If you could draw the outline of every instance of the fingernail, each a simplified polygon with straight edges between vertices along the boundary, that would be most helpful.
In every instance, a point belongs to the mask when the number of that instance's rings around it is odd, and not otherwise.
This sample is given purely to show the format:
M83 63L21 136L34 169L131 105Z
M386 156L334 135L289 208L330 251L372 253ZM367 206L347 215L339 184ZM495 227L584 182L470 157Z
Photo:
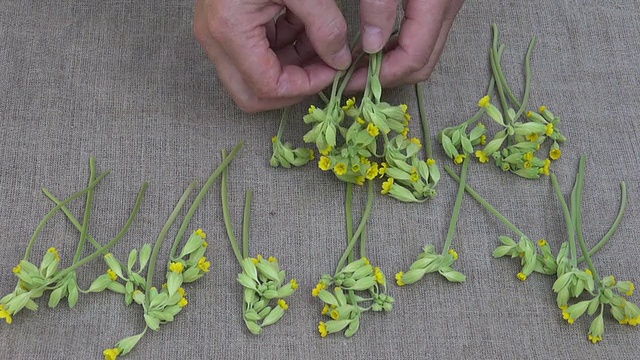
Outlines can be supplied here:
M350 65L352 61L352 57L351 52L346 44L345 45L345 46L333 56L332 60L335 65L339 70L343 70L347 69Z
M383 48L384 44L383 32L378 26L365 25L363 30L362 37L363 50L368 53L375 53L379 51Z

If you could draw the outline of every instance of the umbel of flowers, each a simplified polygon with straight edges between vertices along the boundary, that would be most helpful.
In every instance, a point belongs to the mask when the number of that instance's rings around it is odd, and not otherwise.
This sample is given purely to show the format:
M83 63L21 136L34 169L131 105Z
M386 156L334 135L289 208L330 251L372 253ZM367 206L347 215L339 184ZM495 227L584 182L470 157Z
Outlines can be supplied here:
M312 105L302 120L312 128L303 136L304 142L314 144L318 153L317 164L321 170L333 173L339 179L350 184L363 185L367 181L383 179L381 193L405 202L421 202L436 195L435 187L440 177L440 173L433 158L423 159L420 154L423 144L417 137L409 137L409 122L411 118L406 104L392 105L381 100L382 90L379 79L382 60L382 52L369 56L368 79L363 96L359 101L354 97L341 104L342 93L354 70L358 59L347 72L339 72L334 81L331 96L323 107ZM270 165L287 167L303 165L316 158L314 151L302 148L295 149L288 143L281 140L286 114L285 109L278 133L273 139L273 153ZM431 156L430 142L426 136L427 156Z

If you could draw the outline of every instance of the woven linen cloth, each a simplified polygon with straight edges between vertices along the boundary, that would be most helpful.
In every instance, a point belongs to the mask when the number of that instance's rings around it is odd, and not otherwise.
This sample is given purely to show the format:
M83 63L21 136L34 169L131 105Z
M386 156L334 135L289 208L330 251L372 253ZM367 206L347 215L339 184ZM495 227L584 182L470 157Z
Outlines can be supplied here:
M257 337L248 333L242 320L242 286L234 279L240 270L229 245L222 218L219 181L215 183L192 220L189 232L201 227L208 233L211 272L197 282L185 286L189 304L171 323L147 334L127 357L131 359L427 359L509 359L636 358L640 350L638 327L620 326L607 312L603 342L593 345L586 339L591 317L585 316L569 326L558 310L551 287L555 278L538 274L521 283L515 276L520 267L516 260L491 258L499 235L514 235L497 219L466 194L452 245L461 256L454 267L468 276L466 284L450 284L438 275L429 275L415 285L399 288L392 279L397 271L406 270L426 243L443 246L458 185L444 173L435 199L423 204L405 204L377 194L368 227L368 258L386 272L395 306L391 313L365 313L358 334L348 339L337 333L321 339L317 330L322 304L310 291L323 273L333 272L346 244L344 213L345 185L313 165L290 170L270 167L271 138L277 131L280 111L246 115L234 105L193 34L193 2L157 0L87 1L0 1L0 294L12 292L16 283L13 271L38 223L54 205L40 192L43 186L62 199L87 186L89 156L96 156L98 171L112 170L96 189L89 234L104 244L118 233L132 210L141 183L150 183L139 213L129 232L111 251L123 260L130 249L154 241L185 188L195 179L201 186L221 161L220 152L243 140L247 143L229 167L229 192L232 217L239 232L245 189L254 189L250 253L277 256L289 277L297 278L301 289L287 300L290 307L281 321ZM503 58L504 71L518 97L522 96L524 55L532 35L539 40L532 58L531 109L545 105L562 119L560 128L568 138L562 158L552 165L566 198L572 189L580 155L587 154L587 171L584 188L583 221L587 243L594 245L608 230L620 207L620 181L627 181L629 206L616 235L593 259L601 274L640 282L638 263L640 222L639 99L640 77L640 1L533 0L529 1L467 1L458 15L441 58L425 87L425 104L433 133L473 116L490 78L488 51L491 41L491 22L496 22L506 49ZM84 294L72 310L63 302L55 310L47 307L47 296L38 300L38 312L24 311L14 316L12 325L0 322L0 359L101 359L103 350L145 328L140 306L126 307L120 294ZM530 181L474 161L469 170L469 184L534 240L547 239L555 252L567 236L563 215L548 177ZM63 266L68 266L80 234L62 213L57 213L39 235L32 254L36 262L51 245L59 249ZM315 98L293 108L285 136L299 145L307 128L300 119ZM414 118L419 118L412 86L384 91L389 103L407 103ZM82 289L107 269L100 257L77 271ZM357 221L366 200L366 190L357 188L354 200ZM176 226L172 227L157 264L165 263ZM351 28L357 27L357 1L347 3ZM439 164L453 164L434 141L434 155ZM76 217L82 218L83 196L69 205ZM418 121L411 122L412 133L421 137ZM163 282L163 271L157 271L155 284ZM629 300L640 302L636 293Z

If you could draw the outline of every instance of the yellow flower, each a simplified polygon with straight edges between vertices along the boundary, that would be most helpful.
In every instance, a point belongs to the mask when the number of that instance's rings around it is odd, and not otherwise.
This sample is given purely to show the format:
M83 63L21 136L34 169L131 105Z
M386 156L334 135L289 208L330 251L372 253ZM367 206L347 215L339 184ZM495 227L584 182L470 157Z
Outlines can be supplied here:
M592 276L592 274L591 270L587 268L586 270L585 268L585 273L586 273L591 276Z
M205 240L202 244L203 247L206 248L207 248L208 244Z
M409 130L409 128L407 127L405 127L401 134L402 134L404 138L407 138Z
M13 272L16 274L20 274L21 272L21 266L19 263L17 266L13 267Z
M103 351L103 354L105 358L105 360L116 360L118 356L121 352L121 349L117 348L111 348Z
M330 314L330 317L334 320L338 320L339 318L339 313L338 311L334 309Z
M550 168L551 160L549 159L545 159L545 163L542 169L541 173L548 176L550 173Z
M180 274L181 273L184 271L184 265L180 262L172 262L169 268L172 272Z
M527 118L531 118L533 114L533 112L531 111L527 111L526 116Z
M298 289L299 286L296 279L294 278L295 279L291 279L291 288L295 290Z
M363 164L367 165L371 164L371 161L365 157L363 156L360 157L360 162Z
M556 160L560 158L562 154L561 150L559 148L557 149L552 149L549 154L549 156L552 160Z
M325 155L325 156L329 154L332 150L333 149L332 146L327 146L325 149L320 151L321 155Z
M183 308L188 305L188 302L186 298L184 297L182 297L178 303L178 306L181 308Z
M373 123L369 123L367 127L367 131L370 136L374 137L379 135L379 128L375 125Z
M562 310L564 310L568 309L568 305L561 305L558 307Z
M197 235L203 238L204 239L206 239L207 235L202 229L198 229L195 231L195 235Z
M490 100L491 100L489 96L487 95L480 99L478 103L478 106L482 108L487 108L491 105Z
M363 257L361 258L365 265L370 265L370 262L368 258L367 257Z
M428 164L426 165L432 166L436 164L436 160L431 158L428 158L426 162Z
M326 315L329 311L329 305L326 305L326 303L321 312L322 315Z
M480 138L480 145L485 145L486 143L486 135L484 134L482 134Z
M277 139L278 139L277 136L273 136L271 140L273 142L271 143L276 143Z
M55 256L55 260L59 261L60 259L58 251L55 247L52 247L48 249L48 252L53 253Z
M330 169L332 164L331 160L329 157L325 156L321 156L318 163L318 166L321 170L326 171Z
M395 276L396 281L399 287L400 286L404 286L406 284L403 281L403 277L404 273L403 271L399 271Z
M417 138L414 137L409 140L410 142L415 144L419 146L422 146L421 141Z
M308 113L311 114L316 110L316 107L313 105L312 104L308 110Z
M541 113L547 110L547 107L543 105L541 106L540 106L538 111Z
M7 324L11 324L12 322L12 314L7 311L4 306L4 304L0 304L0 319L2 319L4 318Z
M278 304L283 310L287 310L289 307L285 300L283 299L279 299L277 303L278 303Z
M475 153L475 155L481 163L487 163L489 160L489 156L481 150L477 150Z
M589 340L594 344L602 340L602 336L598 335L599 336L594 336L591 334L589 334L588 337Z
M320 291L326 289L326 285L322 282L319 282L316 286L312 291L312 296L315 297L319 296Z
M309 154L309 160L314 160L315 158L315 153L313 149L310 149Z
M570 313L565 310L562 311L563 319L568 320L566 321L570 324L573 324L575 321L575 319L571 318Z
M261 254L259 254L255 257L257 258L251 258L252 262L255 264L259 263L263 258Z
M394 179L392 178L388 178L388 180L384 182L383 181L382 187L381 194L388 194L391 189L394 183Z
M355 184L358 185L363 185L365 180L365 177L363 176L357 176L355 179Z
M379 165L381 166L378 170L379 177L382 178L388 168L388 164L385 162L383 162Z
M340 162L338 163L337 163L333 170L334 170L335 174L338 175L344 175L347 171L347 167L345 163Z
M615 277L612 275L610 276L611 280L611 286L615 286L617 282L616 281Z
M384 281L384 275L381 270L380 267L375 267L374 270L374 276L376 280L377 283L382 284Z
M362 125L365 124L365 120L360 117L359 116L356 120L357 123Z
M528 152L523 155L523 160L528 161L529 161L533 160L534 156L534 153L532 152Z
M526 169L530 169L532 166L532 162L530 161L528 161L524 163L524 168Z
M539 139L539 134L537 133L532 133L528 135L525 135L525 137L528 141L533 142L537 141L538 137Z
M319 322L318 329L321 336L322 337L324 338L325 337L328 335L326 324L323 322Z
M357 173L360 171L360 164L358 163L354 163L356 164L352 164L351 168L352 172Z
M458 259L458 253L453 249L449 249L448 252L451 256L452 254L453 259L456 260Z
M538 241L538 245L541 247L545 246L547 245L547 241L545 239L541 239Z
M268 259L268 263L269 262L273 263L278 262L277 258L272 256L271 255Z
M420 178L419 174L417 173L412 173L410 176L410 180L413 182L418 182L418 181Z
M372 163L370 167L367 171L366 174L366 178L370 180L373 180L378 174L378 164L374 162L375 163Z
M454 162L457 164L461 164L466 157L466 155L462 154L460 154L454 158Z
M206 260L206 257L201 257L198 261L197 266L198 264L198 268L204 272L209 272L210 262Z
M116 281L118 279L118 275L111 269L109 269L108 268L107 273L112 281Z
M521 272L520 271L517 275L517 278L521 281L526 281L527 277L527 275Z
M186 293L186 292L183 287L179 287L177 290L177 292L182 296L180 297L185 297Z
M408 109L408 106L405 104L401 104L399 105L403 113L406 113Z
M404 117L406 120L407 121L411 120L411 118L410 114L406 113L405 112Z
M346 111L354 107L355 103L355 97L352 97L346 101L346 103L342 108L343 111Z
M624 294L627 296L632 296L635 289L635 286L633 282L630 282L630 286L629 291Z
M554 125L552 123L548 123L546 126L546 130L545 133L547 136L551 136L553 134L554 130Z

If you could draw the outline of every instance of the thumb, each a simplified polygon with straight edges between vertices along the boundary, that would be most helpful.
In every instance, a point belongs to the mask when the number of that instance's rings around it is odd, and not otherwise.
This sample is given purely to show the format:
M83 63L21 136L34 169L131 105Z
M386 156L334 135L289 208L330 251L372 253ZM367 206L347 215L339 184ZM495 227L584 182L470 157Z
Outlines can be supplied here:
M395 21L397 13L397 0L360 0L360 22L362 37L363 50L368 53L376 53L382 49L390 37Z

